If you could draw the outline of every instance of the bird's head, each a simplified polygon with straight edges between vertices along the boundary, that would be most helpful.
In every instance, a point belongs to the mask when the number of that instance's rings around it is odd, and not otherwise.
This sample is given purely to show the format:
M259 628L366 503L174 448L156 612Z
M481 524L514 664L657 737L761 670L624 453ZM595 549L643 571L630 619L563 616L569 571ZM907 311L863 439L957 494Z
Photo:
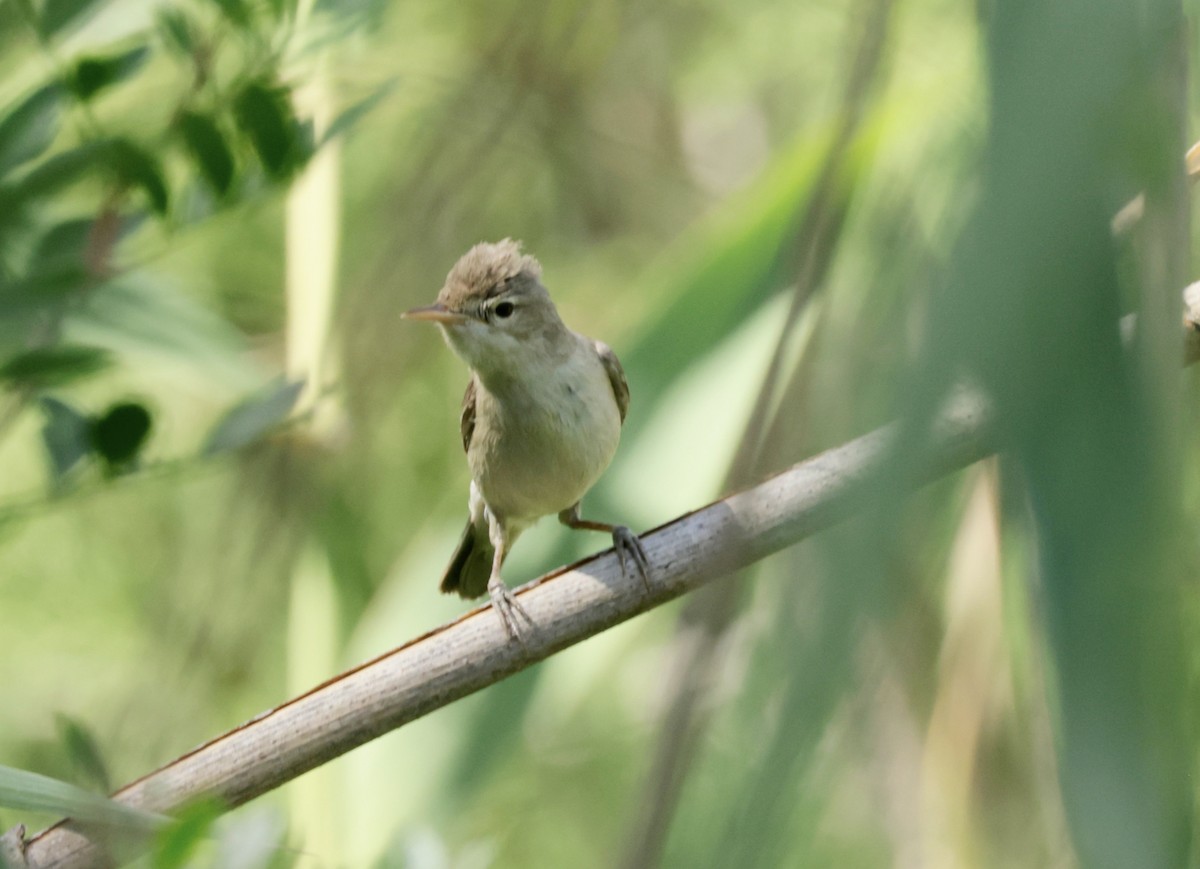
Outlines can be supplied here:
M481 372L503 368L518 361L539 343L556 339L565 330L546 289L540 282L541 268L535 257L523 253L519 242L505 239L497 243L478 243L459 259L450 271L434 304L408 311L404 318L438 323L450 347L474 369Z

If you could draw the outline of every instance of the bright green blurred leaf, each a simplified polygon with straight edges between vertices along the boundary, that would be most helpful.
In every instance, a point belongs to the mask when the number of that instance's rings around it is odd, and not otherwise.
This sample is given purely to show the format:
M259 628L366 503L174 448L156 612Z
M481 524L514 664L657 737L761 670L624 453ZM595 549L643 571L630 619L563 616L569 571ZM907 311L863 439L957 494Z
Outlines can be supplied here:
M80 180L89 172L105 165L108 159L110 142L98 140L85 143L54 155L37 165L6 189L0 190L0 201L5 201L7 207L16 207L32 200L41 199L56 193Z
M72 340L103 347L125 354L143 354L182 361L212 376L219 376L236 388L245 388L252 380L251 369L242 356L244 344L240 335L225 322L164 282L144 273L127 273L88 292L80 304L67 313L64 325L65 335Z
M0 177L27 161L38 156L48 148L57 132L62 99L62 88L56 84L42 87L27 97L23 102L7 111L0 121Z
M57 714L56 724L60 739L72 764L84 781L103 794L112 791L111 780L97 742L93 735L83 724L64 714Z
M294 12L294 0L267 0L272 17L277 21L283 21Z
M234 176L234 161L233 154L214 118L204 114L189 111L181 114L178 121L180 130L189 151L196 162L204 178L219 196L224 196L229 190Z
M247 27L251 21L250 9L243 0L211 0L230 22L242 28Z
M40 34L43 39L51 39L70 25L82 23L82 20L94 13L102 0L43 0L38 25Z
M165 45L186 57L194 57L196 48L198 28L181 8L174 6L161 6L156 13L156 27Z
M159 828L164 820L161 816L139 811L68 783L35 773L0 765L0 806L18 810L45 812L70 817L79 822L95 823L132 832L147 832Z
M87 346L63 344L26 351L0 364L0 381L13 386L32 386L41 387L59 385L88 376L106 368L111 362L111 355L103 349Z
M42 438L47 450L53 477L59 483L91 450L90 421L85 414L58 398L44 394L38 400L46 418L42 431ZM104 787L105 792L111 788Z
M341 22L344 26L359 27L366 29L377 28L387 8L386 0L316 0L315 7L316 11Z
M206 440L202 453L209 455L240 448L255 442L286 419L303 389L304 381L280 381L241 402L230 410L216 425Z
M122 52L105 56L79 58L72 70L68 73L67 82L72 93L81 100L88 101L100 91L131 76L141 68L150 55L149 46L141 45Z
M164 827L155 838L151 861L152 869L182 869L195 854L199 846L209 838L214 825L223 813L223 808L218 800L199 800L187 806L178 813L176 821Z
M369 603L376 588L376 578L366 557L370 545L367 530L368 526L359 503L349 494L331 487L325 494L322 508L314 521L314 531L323 544L338 592L340 614L346 634L350 633Z
M350 106L337 116L325 131L321 138L321 145L347 132L382 101L392 90L394 85L390 82L382 86L366 97Z
M635 386L627 430L638 431L652 416L637 410L639 396L659 394L686 367L731 333L763 303L795 277L787 271L785 254L829 139L822 135L799 138L755 184L685 237L668 258L660 277L652 276L647 282L658 287L654 296L667 301L664 307L644 318L639 333L621 359Z

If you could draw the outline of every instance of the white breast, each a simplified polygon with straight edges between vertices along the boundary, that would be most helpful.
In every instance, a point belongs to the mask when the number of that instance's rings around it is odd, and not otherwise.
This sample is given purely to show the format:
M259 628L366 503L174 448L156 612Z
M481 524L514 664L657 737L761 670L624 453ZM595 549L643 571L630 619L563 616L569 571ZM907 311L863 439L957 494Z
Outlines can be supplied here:
M542 366L542 376L499 384L496 394L481 384L477 395L475 436L468 457L475 480L486 503L499 518L524 523L564 510L578 502L609 465L618 444L621 424L618 407L606 372L590 343L581 341L578 349L557 366Z

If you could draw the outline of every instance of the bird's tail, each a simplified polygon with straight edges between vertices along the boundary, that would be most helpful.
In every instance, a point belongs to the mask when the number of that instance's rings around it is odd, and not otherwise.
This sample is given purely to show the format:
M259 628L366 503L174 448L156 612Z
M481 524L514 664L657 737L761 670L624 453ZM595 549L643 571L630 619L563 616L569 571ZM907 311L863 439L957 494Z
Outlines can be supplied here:
M478 529L469 519L458 545L441 581L440 590L444 593L456 593L465 598L477 598L487 591L495 550L485 530Z

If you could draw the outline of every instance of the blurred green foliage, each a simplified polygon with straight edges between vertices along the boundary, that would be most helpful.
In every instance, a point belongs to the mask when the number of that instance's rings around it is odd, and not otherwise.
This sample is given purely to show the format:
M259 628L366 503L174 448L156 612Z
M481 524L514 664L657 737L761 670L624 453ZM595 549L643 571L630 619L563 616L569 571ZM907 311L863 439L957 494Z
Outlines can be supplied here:
M43 434L56 478L92 455L108 475L132 469L152 427L151 410L143 402L122 401L91 416L86 437L80 435L82 413L50 393L111 368L137 318L110 317L107 325L118 333L115 347L71 341L72 331L121 298L123 282L136 279L148 260L137 246L156 231L159 245L170 245L188 225L290 179L313 154L312 124L295 113L283 68L295 11L281 6L253 10L239 2L224 2L216 7L162 6L155 21L129 25L127 12L86 0L58 0L40 5L16 3L26 47L47 71L30 84L24 74L30 62L14 68L8 79L18 88L0 123L0 315L7 326L0 347L0 377L7 389L6 429L38 398L46 412ZM156 115L132 118L126 107L115 113L111 105L124 96L156 102ZM91 20L105 11L120 15L118 36ZM146 92L144 81L150 68L168 89ZM172 326L158 322L151 328L160 341L171 341ZM154 295L169 296L172 290L152 278ZM192 341L205 335L182 324Z
M564 865L1177 866L1194 859L1197 625L1195 520L1200 513L1194 373L1178 373L1178 291L1191 275L1190 203L1181 177L1193 32L1170 3L953 4L945 0L657 3L214 0L17 0L0 6L0 685L0 763L60 780L24 804L0 787L0 828L51 821L81 796L62 782L103 791L463 609L435 589L465 510L468 477L456 435L464 370L431 332L400 323L398 312L431 300L453 260L477 240L517 236L537 255L566 322L617 349L634 393L621 453L590 500L589 513L649 528L718 495L744 435L759 440L763 474L903 416L910 431L862 518L761 564L712 652L714 667L687 732L662 729L696 634L676 604L653 612L329 764L226 818L204 803L161 832L138 865L407 867ZM1002 458L909 494L924 425L963 378L986 389L998 409ZM604 544L545 525L524 536L505 569L512 584ZM697 746L671 789L654 785L658 751L688 737ZM1112 238L1109 218L1135 192L1146 191L1146 216L1128 237ZM657 862L636 832L653 806L670 819ZM764 394L762 431L744 431L778 343L779 376ZM1136 344L1123 349L1115 322L1126 311L1140 315ZM329 260L337 294L328 310L315 290ZM813 252L813 201L829 224ZM878 43L863 22L888 22Z

